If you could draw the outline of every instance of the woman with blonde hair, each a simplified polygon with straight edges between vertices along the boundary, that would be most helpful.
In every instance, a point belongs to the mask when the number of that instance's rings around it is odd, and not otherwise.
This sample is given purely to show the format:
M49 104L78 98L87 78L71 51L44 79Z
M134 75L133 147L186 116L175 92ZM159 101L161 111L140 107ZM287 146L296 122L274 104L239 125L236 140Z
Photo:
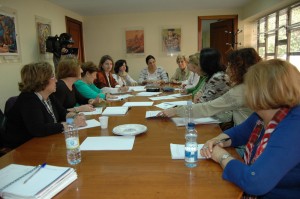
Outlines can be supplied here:
M13 148L17 147L34 137L42 137L63 132L66 117L74 117L76 113L68 112L55 97L52 93L56 92L56 84L57 80L51 65L46 62L38 62L40 63L35 63L24 65L21 70L21 81L19 84L19 89L21 92L13 106L7 113L7 131L3 136L4 140L4 144L6 147ZM74 121L77 126L86 126L85 117L79 116L75 117Z
M179 84L180 84L184 81L188 80L189 77L191 73L188 68L187 66L188 62L187 58L183 55L178 55L176 59L176 63L178 64L178 67L173 75L170 80L170 83Z
M300 149L299 145L300 135L300 86L300 74L296 67L285 61L274 59L261 62L251 67L246 74L245 79L245 97L247 105L255 112L243 123L226 131L218 136L206 142L201 150L201 155L212 159L224 168L223 174L223 178L237 185L244 191L243 198L299 198L300 192ZM232 157L224 148L231 146L246 145L246 148L243 162ZM218 144L217 141L227 139L229 140Z

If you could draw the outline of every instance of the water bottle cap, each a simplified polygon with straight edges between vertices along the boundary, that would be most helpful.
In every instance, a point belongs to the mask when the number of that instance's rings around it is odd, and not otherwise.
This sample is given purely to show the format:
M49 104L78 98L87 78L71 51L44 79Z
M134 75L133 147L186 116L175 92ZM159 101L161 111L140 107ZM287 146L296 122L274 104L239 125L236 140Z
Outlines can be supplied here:
M195 123L189 122L188 124L188 128L195 128Z
M66 121L67 124L72 124L74 120L73 118L67 118Z

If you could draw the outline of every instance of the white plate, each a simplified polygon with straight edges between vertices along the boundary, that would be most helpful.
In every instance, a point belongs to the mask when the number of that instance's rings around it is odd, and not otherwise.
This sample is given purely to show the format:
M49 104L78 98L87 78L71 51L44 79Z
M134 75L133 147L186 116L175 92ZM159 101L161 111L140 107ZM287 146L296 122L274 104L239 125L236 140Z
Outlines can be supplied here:
M147 127L143 125L139 124L123 124L125 125L121 125L114 127L112 132L117 135L137 135L142 133L146 131L147 131Z

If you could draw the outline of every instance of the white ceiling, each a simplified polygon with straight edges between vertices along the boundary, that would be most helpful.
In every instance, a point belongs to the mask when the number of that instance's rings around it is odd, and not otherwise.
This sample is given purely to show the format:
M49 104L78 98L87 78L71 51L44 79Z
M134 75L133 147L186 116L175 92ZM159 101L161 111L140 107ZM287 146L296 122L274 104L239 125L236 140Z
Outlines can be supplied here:
M73 11L83 16L88 16L108 14L126 13L149 12L153 12L189 10L217 9L233 9L242 7L252 0L46 0L67 9Z

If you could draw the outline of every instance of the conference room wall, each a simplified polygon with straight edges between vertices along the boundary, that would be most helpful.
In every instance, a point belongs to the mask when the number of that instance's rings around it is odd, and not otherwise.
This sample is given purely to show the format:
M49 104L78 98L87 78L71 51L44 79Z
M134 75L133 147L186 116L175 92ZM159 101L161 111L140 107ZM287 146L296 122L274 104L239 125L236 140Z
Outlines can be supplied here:
M0 10L4 10L8 8L16 11L17 21L17 30L19 37L20 60L17 63L13 60L5 60L0 57L0 106L1 110L4 110L5 101L11 96L17 95L19 94L18 87L18 83L20 79L20 68L24 65L33 62L37 62L40 58L38 50L38 45L36 25L35 17L37 16L42 17L51 21L51 31L53 35L62 33L66 31L65 24L65 16L71 17L80 21L83 21L83 17L73 12L64 9L47 1L43 0L0 0ZM53 64L51 57L48 61Z

